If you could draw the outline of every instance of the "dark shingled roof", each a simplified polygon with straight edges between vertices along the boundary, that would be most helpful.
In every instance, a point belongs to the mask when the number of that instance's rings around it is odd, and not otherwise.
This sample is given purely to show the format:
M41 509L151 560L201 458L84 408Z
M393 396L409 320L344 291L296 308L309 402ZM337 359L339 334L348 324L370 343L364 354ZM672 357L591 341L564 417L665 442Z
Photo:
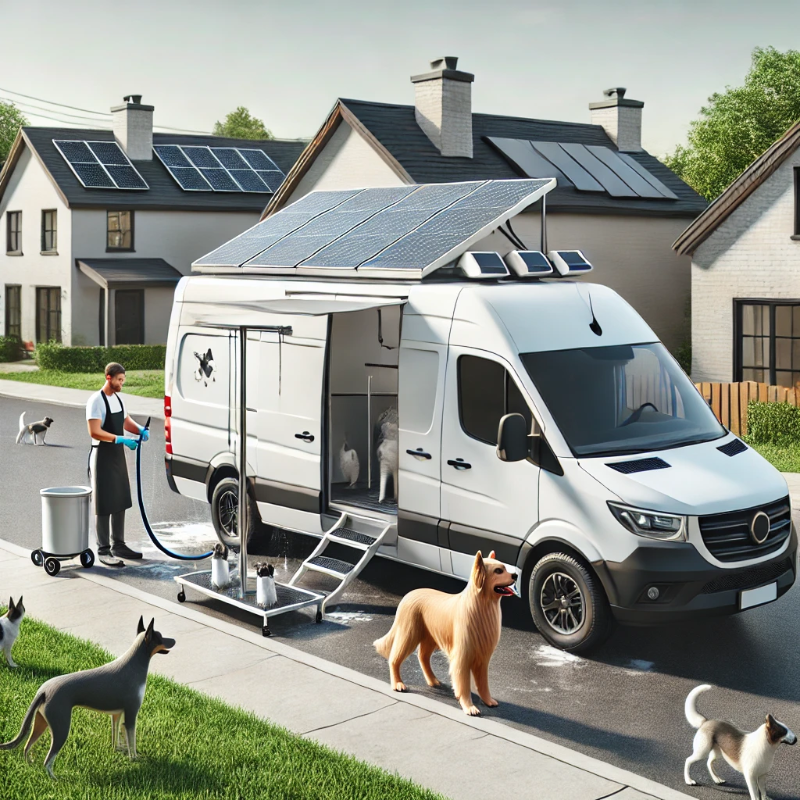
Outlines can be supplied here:
M150 161L132 161L148 185L149 190L85 189L53 143L53 139L115 141L112 131L66 128L24 127L23 134L47 169L71 208L94 208L115 209L225 211L259 212L265 207L272 195L268 193L223 192L184 192L156 156ZM224 147L228 146L261 149L287 174L306 145L301 141L256 141L213 136L153 133L153 145L174 144Z
M80 270L102 285L112 286L116 287L122 284L130 284L154 286L174 286L181 279L182 274L162 258L80 258L76 259L76 264Z
M549 121L473 113L473 158L443 157L416 122L414 106L343 99L339 100L378 141L417 183L428 183L517 178L521 174L483 137L495 137L599 145L618 150L600 125ZM707 207L706 201L656 158L645 151L629 154L678 196L679 200L635 198L614 198L604 193L580 192L573 187L559 186L547 196L547 210L682 217L694 217Z

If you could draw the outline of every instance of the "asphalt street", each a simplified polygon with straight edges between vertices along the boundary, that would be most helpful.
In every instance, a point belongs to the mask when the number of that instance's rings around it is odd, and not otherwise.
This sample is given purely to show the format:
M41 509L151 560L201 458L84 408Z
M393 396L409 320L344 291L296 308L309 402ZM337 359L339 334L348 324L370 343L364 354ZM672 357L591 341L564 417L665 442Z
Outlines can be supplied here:
M703 799L748 796L743 778L726 765L716 767L728 784L714 788L703 763L694 766L692 776L702 785L687 788L682 780L683 762L690 753L693 731L683 717L683 702L689 690L700 683L711 683L716 688L701 698L699 708L706 716L727 718L747 731L760 725L769 711L800 734L800 684L797 643L800 639L800 590L796 586L778 602L731 617L653 629L623 628L592 658L572 656L547 646L532 625L524 600L503 598L504 630L490 669L491 691L501 706L483 711L489 717L617 765ZM0 398L0 537L32 549L41 545L41 487L85 484L88 443L84 413L78 409ZM464 586L460 582L377 558L363 573L321 625L314 624L312 611L293 612L271 619L271 630L294 647L388 681L387 663L374 652L371 642L388 631L399 599L410 590L424 585L455 593ZM144 497L150 519L170 548L187 553L204 552L214 540L207 506L170 492L163 472L163 434L157 421L143 452ZM176 601L175 575L208 567L208 562L178 562L168 559L149 543L136 508L127 514L127 541L145 551L146 561L117 570L94 566L144 590ZM279 580L285 582L316 541L307 537L265 533L251 550L251 561L269 554ZM767 784L771 799L800 798L800 746L780 748ZM438 691L426 688L415 656L405 663L402 676L410 689L456 705L449 688L446 658L437 652L432 665L444 684ZM55 420L44 447L14 446L21 411L29 422L49 414ZM243 626L260 627L260 619L187 590L188 601L212 616L224 616ZM323 576L312 576L305 586L329 587ZM134 487L134 454L127 454ZM64 562L62 569L81 569L76 562Z

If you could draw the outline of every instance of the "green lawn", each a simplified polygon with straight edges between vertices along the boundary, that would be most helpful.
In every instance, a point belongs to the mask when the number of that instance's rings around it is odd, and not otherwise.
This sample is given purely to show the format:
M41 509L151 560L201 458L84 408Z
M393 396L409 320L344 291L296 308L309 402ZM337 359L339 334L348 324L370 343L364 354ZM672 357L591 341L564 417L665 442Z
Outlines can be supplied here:
M104 383L104 375L97 373L68 373L40 370L38 371L1 373L0 380L13 380L47 385L86 390L98 390ZM126 373L126 381L124 387L124 393L154 398L162 398L164 393L164 374L162 370L131 370Z
M752 447L781 472L800 472L800 444L786 445L762 444L754 444L748 441L748 445Z
M0 796L20 800L75 798L105 800L160 800L164 798L229 798L233 800L280 798L319 798L373 800L432 800L439 797L389 773L323 747L152 673L137 724L138 761L131 762L126 753L112 751L110 716L80 708L74 711L70 736L55 762L56 783L46 773L42 765L51 741L46 732L33 748L33 765L26 764L22 756L22 744L17 750L0 752ZM0 742L15 738L26 711L40 684L55 675L105 664L112 657L95 646L30 619L25 619L13 653L19 669L11 670L0 663ZM281 692L280 687L264 685L262 691Z

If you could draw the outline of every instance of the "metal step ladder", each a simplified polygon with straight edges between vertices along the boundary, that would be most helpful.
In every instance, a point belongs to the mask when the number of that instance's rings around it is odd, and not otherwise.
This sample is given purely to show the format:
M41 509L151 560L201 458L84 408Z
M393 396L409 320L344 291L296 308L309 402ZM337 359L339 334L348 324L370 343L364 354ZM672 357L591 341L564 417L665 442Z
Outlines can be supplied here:
M339 579L339 585L325 597L321 607L323 615L328 604L332 605L369 562L382 545L397 544L397 523L357 515L344 511L337 521L323 536L317 547L301 565L289 581L287 586L296 586L303 576L310 571L322 573ZM357 561L353 563L322 555L330 543L340 544L362 552Z

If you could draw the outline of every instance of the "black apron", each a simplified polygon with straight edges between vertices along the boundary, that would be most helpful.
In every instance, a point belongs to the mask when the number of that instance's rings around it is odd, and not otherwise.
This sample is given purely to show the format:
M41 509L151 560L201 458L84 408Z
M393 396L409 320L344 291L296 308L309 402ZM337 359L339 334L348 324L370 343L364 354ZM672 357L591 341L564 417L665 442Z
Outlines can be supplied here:
M126 510L132 507L132 503L124 445L102 441L98 443L94 471L94 502L96 515L103 516ZM121 411L112 413L105 392L101 392L106 412L105 420L102 425L102 430L117 436L125 435L124 428L125 412L120 400Z

